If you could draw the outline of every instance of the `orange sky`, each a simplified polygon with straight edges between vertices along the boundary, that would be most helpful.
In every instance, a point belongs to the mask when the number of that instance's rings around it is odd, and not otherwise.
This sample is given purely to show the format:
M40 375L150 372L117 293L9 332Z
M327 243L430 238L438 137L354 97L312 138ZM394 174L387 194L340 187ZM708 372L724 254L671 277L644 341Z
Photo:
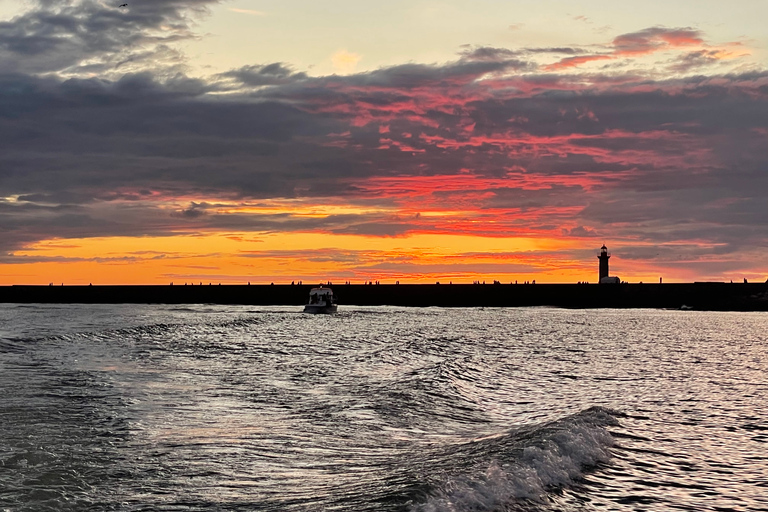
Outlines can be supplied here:
M222 232L181 233L162 237L104 237L42 240L15 252L16 262L0 266L0 276L5 284L152 284L213 282L226 284L304 281L309 283L330 281L359 283L370 281L414 283L487 281L556 283L597 282L597 247L586 247L585 238L533 233L527 237L488 237L495 221L483 218L476 227L470 216L482 217L476 212L447 211L423 214L419 218L431 223L436 217L449 223L459 222L466 234L419 233L393 237L349 235L328 233ZM620 275L624 280L653 282L662 276L668 281L689 281L697 277L692 272L673 267L659 271L660 266L636 261L623 263L619 255L611 260L612 275ZM307 209L307 215L320 216L321 206ZM475 228L483 234L472 234Z
M284 8L254 10L240 2L154 0L116 9L105 2L67 1L0 4L7 29L0 37L0 284L278 283L303 282L512 282L571 283L597 280L597 252L603 243L612 251L611 272L626 281L763 280L768 276L768 74L764 60L766 42L759 15L741 19L732 12L670 11L667 2L651 0L630 17L612 9L588 7L576 13L490 0L474 12L455 0L439 20L408 2L395 1L382 11L367 3L360 12L377 12L365 29L324 12L295 9L287 27ZM334 34L307 45L319 15ZM251 44L269 33L282 44ZM327 55L325 61L306 62L320 47ZM761 13L766 4L749 1L750 10ZM401 32L404 41L391 41L392 29Z
M184 282L244 283L289 282L293 280L309 282L331 281L360 283L368 280L414 282L452 281L465 283L480 280L510 282L536 279L540 282L570 282L595 280L597 261L569 261L553 255L551 251L578 248L578 240L492 238L462 235L416 235L400 238L389 238L318 234L300 234L286 235L243 233L216 233L155 238L98 238L40 242L16 255L52 261L9 265L2 266L3 280L9 284L46 284L50 282L72 284L122 284Z

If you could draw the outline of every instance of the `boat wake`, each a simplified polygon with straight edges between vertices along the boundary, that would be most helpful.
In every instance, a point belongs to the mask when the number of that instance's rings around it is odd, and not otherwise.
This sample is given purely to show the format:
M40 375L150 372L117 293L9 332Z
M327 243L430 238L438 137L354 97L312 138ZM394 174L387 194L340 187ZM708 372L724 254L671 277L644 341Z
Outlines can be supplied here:
M577 414L552 422L472 442L452 451L450 459L463 461L463 467L458 471L438 463L430 478L426 499L410 508L412 512L474 511L509 511L548 508L552 493L582 480L586 472L610 461L613 439L606 427L618 425L617 417L621 414L601 407L593 407Z

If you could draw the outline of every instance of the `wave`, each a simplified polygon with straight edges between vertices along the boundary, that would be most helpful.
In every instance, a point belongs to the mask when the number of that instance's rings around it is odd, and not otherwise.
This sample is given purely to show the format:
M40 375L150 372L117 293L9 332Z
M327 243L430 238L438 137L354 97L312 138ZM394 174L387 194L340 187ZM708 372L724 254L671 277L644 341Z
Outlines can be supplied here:
M608 462L614 442L606 427L618 425L619 412L600 407L593 407L577 414L555 421L472 442L458 447L448 456L454 461L463 461L461 471L451 470L447 463L436 462L429 478L427 498L409 508L413 512L500 511L527 510L548 504L552 492L580 481L586 472Z
M231 320L225 320L201 321L197 319L193 322L162 322L126 327L118 327L99 330L87 330L77 331L61 334L43 334L35 336L1 338L3 340L21 343L71 342L81 341L104 342L111 342L116 339L133 340L152 340L163 341L167 340L169 335L192 334L200 334L208 332L219 332L226 329L246 329L264 322L260 317L246 318L239 317Z

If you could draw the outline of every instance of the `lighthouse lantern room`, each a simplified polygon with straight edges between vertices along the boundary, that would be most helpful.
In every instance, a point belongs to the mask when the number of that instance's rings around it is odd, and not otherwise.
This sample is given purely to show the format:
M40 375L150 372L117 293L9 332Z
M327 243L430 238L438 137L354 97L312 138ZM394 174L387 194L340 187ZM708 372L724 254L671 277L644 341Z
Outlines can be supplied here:
M600 250L598 257L599 261L599 278L598 282L601 282L603 278L609 277L609 259L611 256L607 249L607 248L604 244Z

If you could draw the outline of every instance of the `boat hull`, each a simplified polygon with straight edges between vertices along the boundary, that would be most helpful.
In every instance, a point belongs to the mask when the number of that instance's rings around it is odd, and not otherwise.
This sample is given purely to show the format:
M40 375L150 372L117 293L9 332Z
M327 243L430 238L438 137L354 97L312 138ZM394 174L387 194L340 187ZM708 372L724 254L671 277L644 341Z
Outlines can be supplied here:
M337 305L319 305L309 304L304 306L304 313L319 314L329 314L337 312Z

